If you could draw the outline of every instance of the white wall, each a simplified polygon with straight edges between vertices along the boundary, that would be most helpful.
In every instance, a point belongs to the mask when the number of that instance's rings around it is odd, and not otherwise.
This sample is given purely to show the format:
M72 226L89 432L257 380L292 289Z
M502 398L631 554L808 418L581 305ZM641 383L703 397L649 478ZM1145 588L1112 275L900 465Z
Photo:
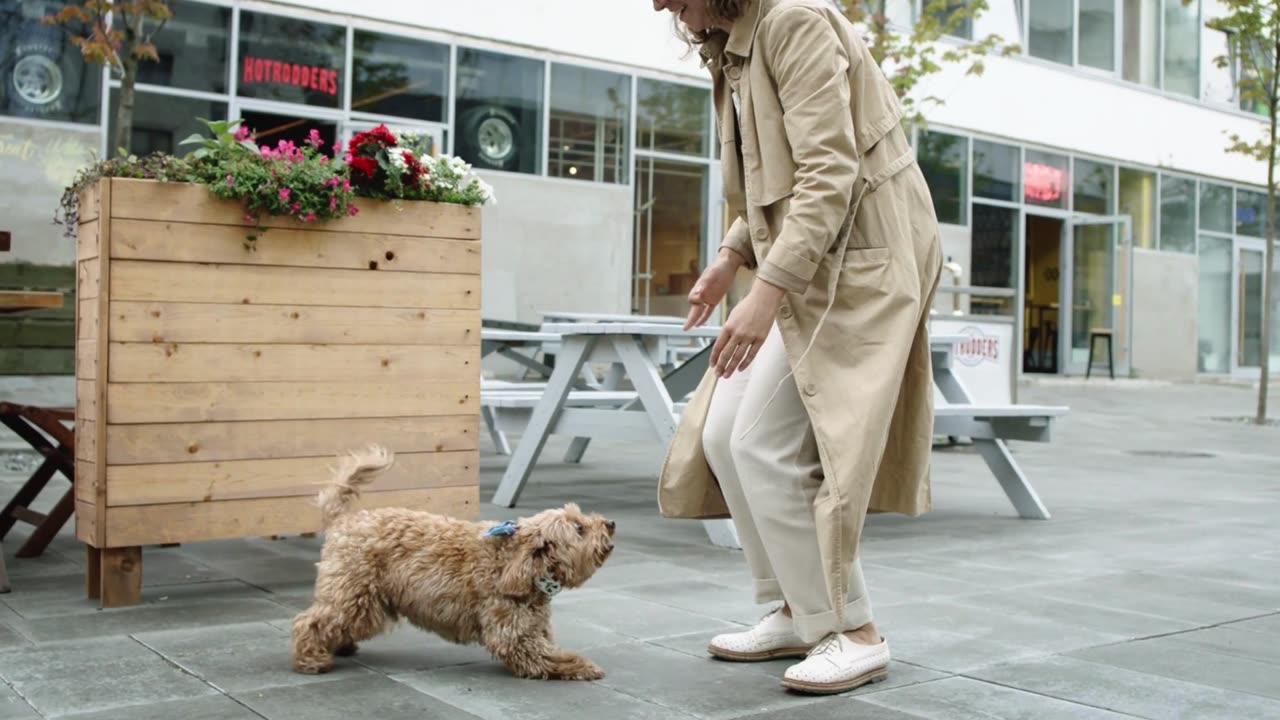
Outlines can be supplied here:
M540 323L542 311L573 311L619 313L630 312L632 194L629 187L531 177L504 173L482 173L495 189L498 204L486 206L482 215L484 289L481 307L485 318Z
M706 80L706 72L699 68L696 53L684 59L685 48L673 35L669 13L654 13L651 0L378 0L362 5L346 0L286 0L283 4L314 8L346 16L361 17L505 42L564 55L604 60Z
M1139 250L1134 251L1133 283L1132 370L1137 377L1176 381L1190 381L1195 379L1198 365L1199 263L1195 255Z
M962 65L950 65L918 86L918 96L937 95L946 103L927 112L929 124L968 131L1136 164L1163 168L1265 186L1265 164L1224 152L1227 131L1251 138L1261 136L1263 124L1255 118L1105 79L1089 76L1087 72L1023 57L990 57L983 75L964 77ZM1016 24L1013 0L993 0L990 12L975 26L975 37L994 32L1025 47ZM1206 18L1214 11L1215 3L1206 1Z

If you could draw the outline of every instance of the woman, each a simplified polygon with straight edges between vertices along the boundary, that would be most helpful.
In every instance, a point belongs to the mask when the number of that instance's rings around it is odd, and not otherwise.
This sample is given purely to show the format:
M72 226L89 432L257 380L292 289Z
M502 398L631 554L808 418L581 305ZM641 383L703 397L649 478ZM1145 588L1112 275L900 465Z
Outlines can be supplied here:
M890 649L875 627L858 559L859 538L868 510L919 514L929 509L928 467L932 432L932 381L926 322L940 268L938 230L929 192L900 125L902 114L896 96L854 28L826 0L654 0L655 11L670 11L713 75L726 199L735 218L716 257L690 293L689 326L703 324L723 299L739 266L757 271L751 289L731 312L713 348L712 367L683 416L662 472L659 499L665 516L695 518L732 516L754 580L757 602L783 604L751 630L714 637L708 651L721 659L750 662L785 657L805 658L786 672L783 686L806 693L838 693L887 677Z

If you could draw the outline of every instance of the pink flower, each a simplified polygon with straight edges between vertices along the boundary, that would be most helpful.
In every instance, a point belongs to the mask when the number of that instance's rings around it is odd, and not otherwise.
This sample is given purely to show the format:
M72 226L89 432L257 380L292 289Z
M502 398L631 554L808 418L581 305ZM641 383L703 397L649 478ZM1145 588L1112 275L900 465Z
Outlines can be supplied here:
M316 216L314 212L308 212L302 219L303 222L313 222L316 220Z
M278 195L280 201L288 201L292 191L288 188L280 188Z
M325 165L328 161L328 157L324 155L321 155L319 159L320 164Z
M234 179L232 175L228 174L225 181L227 186L230 187L234 186Z
M343 191L346 192L351 192L351 185L349 179L344 178L342 183Z
M235 129L234 138L237 142L243 142L251 138L251 132L248 127L242 124Z
M260 148L260 154L265 158L272 158L275 153L269 146L263 145Z
M337 196L330 196L329 201L329 208L330 212L334 212L338 203L338 200Z
M339 178L335 176L330 178L325 183L326 187L333 188L339 186Z
M323 145L323 141L317 129L312 128L308 135L307 144L318 150Z
M348 213L351 216L356 216L359 212L357 207L354 205L350 205Z
M290 207L291 212L297 214L300 210L301 206L299 202L293 202Z
M246 224L256 224L256 218L249 214L245 214L243 219Z
M332 148L334 156L337 157L339 153L341 153L343 149L343 145L339 142L336 142Z

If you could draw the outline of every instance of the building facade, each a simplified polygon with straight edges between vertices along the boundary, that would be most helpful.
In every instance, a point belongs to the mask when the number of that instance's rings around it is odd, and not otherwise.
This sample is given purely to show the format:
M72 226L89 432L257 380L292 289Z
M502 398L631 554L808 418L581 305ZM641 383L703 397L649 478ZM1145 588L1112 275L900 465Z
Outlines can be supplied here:
M470 160L495 188L499 204L485 208L484 315L491 319L536 321L544 309L675 314L725 227L709 79L648 2L382 0L364 7L336 0L170 0L175 16L157 39L160 62L142 65L131 148L181 153L180 140L203 129L200 119L242 118L265 141L304 137L312 127L334 142L377 123L433 135L439 148ZM1264 167L1224 151L1227 131L1251 137L1263 127L1235 98L1232 72L1213 63L1226 41L1202 22L1219 10L1214 0L1183 7L1181 0L990 0L991 10L959 32L974 38L994 32L1024 47L1021 56L989 59L980 79L951 68L931 78L922 93L943 97L914 139L941 218L949 265L938 313L1013 325L1015 362L1024 372L1083 373L1092 330L1112 331L1120 372L1182 380L1202 374L1247 375L1267 361L1280 368L1280 331L1268 354L1260 345ZM92 153L107 154L119 84L104 71L83 66L74 47L38 19L61 6L61 0L0 0L0 228L12 238L0 258L0 284L31 283L71 268L73 246L50 221L62 188ZM38 348L0 366L0 372L65 370L65 349ZM890 17L906 25L919 10L919 0L889 0Z

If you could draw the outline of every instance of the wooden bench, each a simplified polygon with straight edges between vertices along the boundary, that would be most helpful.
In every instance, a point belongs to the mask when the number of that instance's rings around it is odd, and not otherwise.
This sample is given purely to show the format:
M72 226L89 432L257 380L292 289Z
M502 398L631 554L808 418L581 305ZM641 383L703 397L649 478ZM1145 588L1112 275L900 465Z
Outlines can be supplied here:
M24 441L43 458L41 463L0 512L0 541L19 521L32 526L34 530L15 555L20 558L38 557L74 513L75 430L67 425L74 423L74 410L67 408L47 408L0 402L0 423ZM31 505L57 473L64 475L71 483L48 514L32 510ZM7 590L7 577L0 577L0 584Z

